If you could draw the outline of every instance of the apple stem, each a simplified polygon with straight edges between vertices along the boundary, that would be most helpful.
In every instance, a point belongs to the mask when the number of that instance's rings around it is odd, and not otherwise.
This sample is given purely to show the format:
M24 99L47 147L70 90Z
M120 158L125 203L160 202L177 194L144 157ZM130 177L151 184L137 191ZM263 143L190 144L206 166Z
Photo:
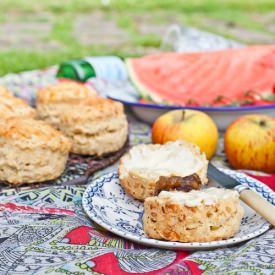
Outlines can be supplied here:
M182 113L181 121L183 121L185 117L185 110L183 110Z
M264 127L265 125L266 127L266 122L262 120L259 122L259 125Z

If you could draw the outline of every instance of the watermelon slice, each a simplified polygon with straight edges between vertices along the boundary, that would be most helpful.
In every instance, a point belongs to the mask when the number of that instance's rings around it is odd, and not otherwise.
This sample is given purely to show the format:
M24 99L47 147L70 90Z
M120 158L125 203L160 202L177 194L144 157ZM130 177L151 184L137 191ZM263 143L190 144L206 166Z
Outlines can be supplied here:
M248 105L261 105L275 103L274 93L275 81L275 46L253 46L245 48L222 50L222 51L199 53L164 53L137 58L132 58L125 60L131 80L135 84L141 95L146 100L152 100L157 103L173 104L184 106L192 105L201 106Z

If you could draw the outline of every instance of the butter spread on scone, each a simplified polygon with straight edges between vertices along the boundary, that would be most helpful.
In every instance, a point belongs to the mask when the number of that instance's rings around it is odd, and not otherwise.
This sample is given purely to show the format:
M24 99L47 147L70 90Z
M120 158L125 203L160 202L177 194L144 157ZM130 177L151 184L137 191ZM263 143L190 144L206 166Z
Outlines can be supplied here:
M65 167L71 146L71 141L60 132L44 122L28 118L10 118L5 120L0 120L0 180L8 182L15 185L25 183L40 182L54 179L61 175Z
M176 176L185 177L194 174L198 175L202 184L207 184L207 168L208 162L204 153L201 153L199 147L193 144L183 141L174 141L162 145L158 144L143 144L135 146L129 150L130 151L121 158L118 170L120 182L126 191L134 197L143 201L147 197L156 195L157 183L161 176L167 177L172 176Z
M244 211L240 204L239 196L236 191L216 188L210 188L199 191L193 190L187 193L179 191L171 191L169 192L163 191L157 196L145 199L144 206L144 213L143 220L145 233L151 238L183 242L206 242L225 239L232 237L238 232Z
M169 201L174 202L190 207L194 207L202 204L207 205L211 205L216 203L220 200L226 199L229 198L238 198L239 196L238 192L233 190L229 190L220 188L215 188L211 187L213 188L209 188L199 191L200 190L197 191L193 190L189 192L173 191L163 191L157 196L161 199L163 199Z

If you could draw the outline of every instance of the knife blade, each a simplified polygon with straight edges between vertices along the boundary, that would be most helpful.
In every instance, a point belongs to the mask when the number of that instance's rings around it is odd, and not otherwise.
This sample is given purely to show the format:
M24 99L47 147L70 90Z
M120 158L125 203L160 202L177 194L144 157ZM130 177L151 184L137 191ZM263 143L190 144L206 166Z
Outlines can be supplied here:
M220 183L223 187L232 189L233 188L241 184L236 180L228 175L222 172L218 169L210 162L209 161L208 168L208 172L207 170L208 176L208 177L214 180L218 183Z
M259 214L263 217L271 224L275 227L275 206L270 203L257 193L251 190L247 187L243 185L235 179L216 168L213 164L209 162L207 174L210 179L215 180L219 184L225 188L234 189L240 193L240 199L253 209Z

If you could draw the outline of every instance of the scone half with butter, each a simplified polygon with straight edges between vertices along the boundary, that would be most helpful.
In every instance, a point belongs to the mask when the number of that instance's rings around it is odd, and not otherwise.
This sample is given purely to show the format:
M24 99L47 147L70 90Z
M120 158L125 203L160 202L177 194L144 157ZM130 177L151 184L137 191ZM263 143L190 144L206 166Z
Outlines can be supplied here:
M157 196L147 198L144 203L144 213L143 220L145 233L150 237L155 239L184 242L206 242L227 239L235 235L239 230L244 211L240 204L239 195L237 191L213 187L199 191L193 190L189 192L175 191L163 191Z
M70 81L66 81L64 82L60 82L56 84L40 89L37 94L37 99L36 103L37 111L39 118L46 121L55 127L59 129L60 120L60 116L68 107L72 112L74 100L83 99L96 96L96 91L82 84L76 82Z
M183 141L175 141L173 142L169 142L162 145L158 144L141 144L133 147L121 158L118 169L119 179L121 184L127 193L140 200L144 200L148 197L157 195L162 190L173 189L174 185L169 188L166 183L170 184L174 182L181 182L181 179L192 177L197 179L201 185L206 184L208 180L207 177L207 170L208 162L204 153L201 153L199 147L193 144Z
M0 120L0 180L7 182L13 185L19 185L25 183L41 182L54 179L60 176L64 169L66 164L71 146L71 141L60 132L56 130L51 126L42 121L35 120L30 118L9 118L4 120Z

